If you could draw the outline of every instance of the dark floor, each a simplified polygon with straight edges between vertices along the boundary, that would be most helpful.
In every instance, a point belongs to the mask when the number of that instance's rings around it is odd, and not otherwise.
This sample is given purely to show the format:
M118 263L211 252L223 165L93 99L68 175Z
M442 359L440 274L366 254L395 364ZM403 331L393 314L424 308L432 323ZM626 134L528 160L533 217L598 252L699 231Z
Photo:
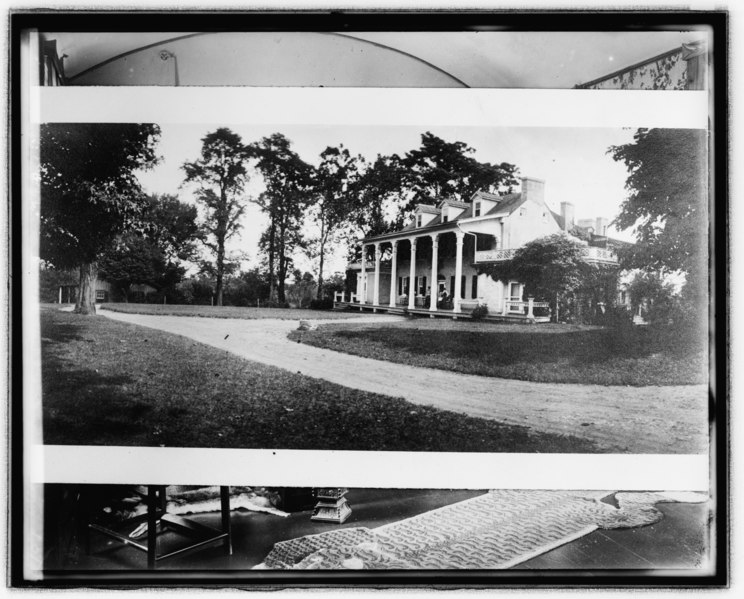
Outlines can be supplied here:
M351 489L347 496L353 512L343 525L310 521L311 511L296 512L286 518L257 512L232 511L233 555L225 555L222 547L214 546L161 562L158 570L202 570L249 569L262 562L276 542L344 527L366 527L373 528L479 495L484 491ZM640 528L597 531L519 565L515 569L693 569L704 565L708 551L708 507L704 504L662 504L656 505L665 516L658 524ZM144 553L110 540L96 533L91 537L91 554L86 555L83 529L71 514L69 503L55 501L47 504L45 563L49 571L102 570L142 570L147 566ZM219 528L219 514L211 513L192 517L199 522Z

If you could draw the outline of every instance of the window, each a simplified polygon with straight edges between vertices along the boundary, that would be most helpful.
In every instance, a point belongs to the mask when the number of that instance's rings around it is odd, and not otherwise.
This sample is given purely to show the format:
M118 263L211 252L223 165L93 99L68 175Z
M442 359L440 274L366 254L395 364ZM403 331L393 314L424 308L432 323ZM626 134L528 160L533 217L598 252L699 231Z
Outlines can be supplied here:
M420 214L419 213L416 217L416 227L419 228L422 226L422 215Z
M472 278L472 298L475 299L478 297L478 275L473 275Z
M418 295L425 296L427 292L427 276L417 276L417 288L416 290Z
M475 201L473 207L473 216L478 218L481 214L481 202L479 201Z
M442 222L444 223L448 222L448 211L446 205L442 210Z
M461 276L460 299L464 299L465 298L466 280L466 276Z
M96 300L99 301L104 301L105 299L105 290L96 290Z

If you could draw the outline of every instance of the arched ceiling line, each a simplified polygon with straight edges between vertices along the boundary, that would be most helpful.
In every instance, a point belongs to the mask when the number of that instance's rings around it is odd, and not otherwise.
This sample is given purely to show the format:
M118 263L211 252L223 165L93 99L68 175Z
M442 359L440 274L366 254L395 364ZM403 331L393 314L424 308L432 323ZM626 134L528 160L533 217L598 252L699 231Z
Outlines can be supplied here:
M67 78L67 82L72 82L104 66L112 63L126 57L149 49L170 43L196 37L215 34L224 32L198 32L165 39L129 50L109 58L88 68L73 76ZM372 41L346 34L334 32L311 32L325 35L329 35L349 39L393 52L405 56L430 68L444 75L452 80L462 87L469 88L470 86L460 79L443 69L435 65L424 59L410 53L382 43Z
M441 68L417 56L396 48L380 43L356 37L352 35L334 32L318 32L318 33L346 38L365 43L403 55L423 64L441 73L450 78L465 88L471 87L463 81Z
M210 34L215 32L197 32L199 33L188 34L162 40L124 52L107 59L88 68L73 76L67 78L68 83L85 75L106 65L131 55L156 47L169 43L182 40Z

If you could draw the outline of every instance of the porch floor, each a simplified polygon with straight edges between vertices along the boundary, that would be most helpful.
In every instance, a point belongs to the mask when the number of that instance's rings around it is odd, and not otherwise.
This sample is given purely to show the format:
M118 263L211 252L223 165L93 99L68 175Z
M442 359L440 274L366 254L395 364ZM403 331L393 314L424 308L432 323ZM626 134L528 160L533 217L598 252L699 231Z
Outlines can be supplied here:
M399 305L394 307L387 305L366 303L368 304L360 304L356 302L348 302L334 301L334 309L341 310L353 310L379 312L391 314L418 316L428 316L432 318L470 319L471 315L469 311L464 311L456 313L452 310L448 310L438 309L434 311L427 308L415 308L411 309L406 306ZM482 320L497 322L507 322L525 324L545 323L550 321L550 317L546 316L536 316L530 319L526 315L518 314L487 314Z

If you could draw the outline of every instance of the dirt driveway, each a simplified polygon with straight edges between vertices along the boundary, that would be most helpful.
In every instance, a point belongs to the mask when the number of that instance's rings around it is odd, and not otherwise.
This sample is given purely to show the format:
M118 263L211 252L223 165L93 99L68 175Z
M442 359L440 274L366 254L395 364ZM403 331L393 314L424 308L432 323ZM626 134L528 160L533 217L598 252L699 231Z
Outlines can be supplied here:
M539 432L569 434L592 440L605 452L640 453L705 453L708 446L708 394L706 386L632 387L539 383L462 374L397 364L344 354L287 340L287 334L298 327L298 321L282 320L248 320L127 314L100 310L101 314L113 319L181 335L248 359L361 390L404 398L410 402L528 427ZM359 318L383 323L401 319L394 316L370 315Z

